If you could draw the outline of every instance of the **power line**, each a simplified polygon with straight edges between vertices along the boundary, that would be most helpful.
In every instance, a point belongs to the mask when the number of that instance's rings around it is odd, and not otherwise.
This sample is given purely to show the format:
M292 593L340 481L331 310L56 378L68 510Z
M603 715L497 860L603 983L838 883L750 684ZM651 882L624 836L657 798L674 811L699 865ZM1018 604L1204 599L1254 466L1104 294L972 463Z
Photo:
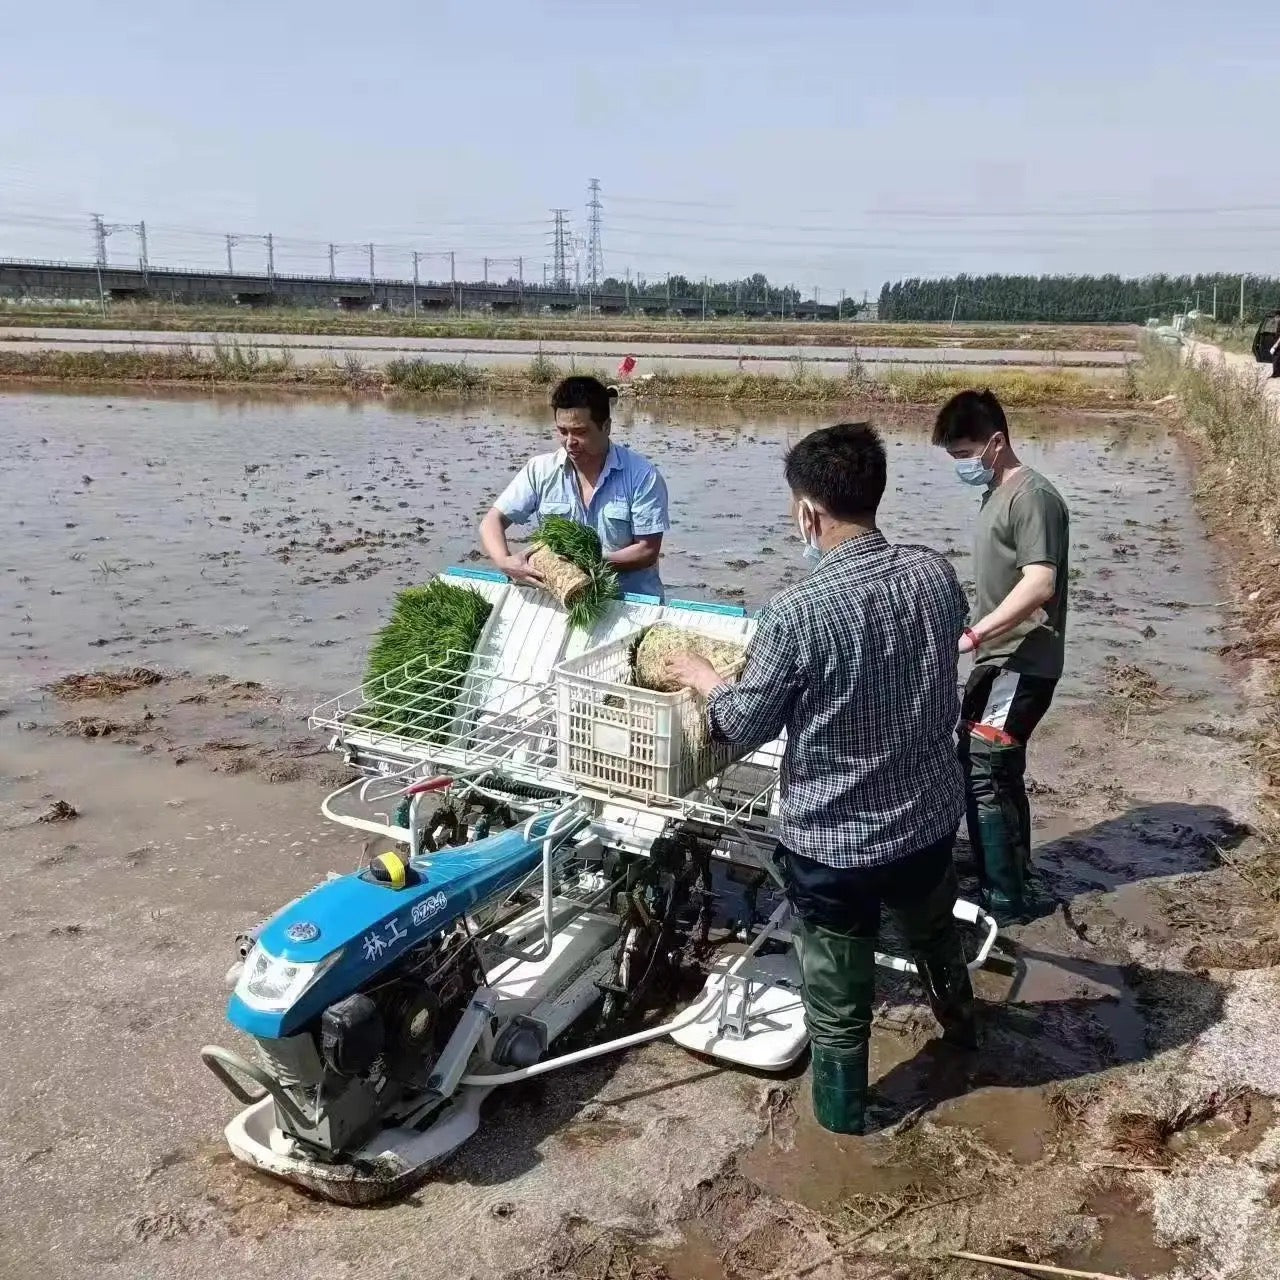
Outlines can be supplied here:
M145 283L149 270L146 221L135 223L107 223L96 213L91 215L92 225L94 233L96 262L100 270L107 266L107 238L117 232L132 232L137 236L139 249L139 268Z
M1004 274L1037 274L1067 259L1109 261L1134 251L1136 238L1151 236L1145 223L1001 226L964 221L946 225L912 224L908 211L896 224L877 233L846 222L828 226L712 220L695 214L705 202L647 201L669 212L644 212L634 207L610 222L611 250L630 264L681 272L696 281L712 268L714 274L747 277L767 269L771 275L821 271L838 278L871 253L880 255L879 266L892 276L951 275L963 264L1012 259L1020 269ZM602 197L599 179L590 179L586 237L575 238L566 208L553 210L553 225L510 222L486 225L540 226L543 236L467 236L463 253L442 248L439 228L408 245L366 240L356 243L192 227L182 224L109 222L93 214L93 261L105 267L110 235L137 236L139 269L148 274L153 259L172 265L259 275L263 257L269 280L283 258L283 271L312 274L312 264L325 264L315 275L375 278L372 249L382 256L377 261L451 257L450 282L455 282L458 257L480 277L500 261L514 263L522 280L524 261L552 258L555 287L567 289L581 265L594 292L604 286ZM1253 240L1276 230L1262 215L1208 225L1190 214L1212 211L1188 208L1168 211L1176 215L1162 231L1161 243L1170 255L1185 258L1193 248L1197 259L1253 247ZM0 209L0 227L16 227L13 244L36 234L23 228L49 229L41 238L51 246L85 223L65 213L40 213L18 200ZM359 253L365 264L349 272L341 270L338 259ZM1235 212L1280 209L1280 205L1235 206ZM647 203L633 196L620 201L635 206ZM1083 274L1107 274L1091 263ZM1084 216L1089 212L1079 208L1062 214ZM822 291L840 283L828 278ZM990 212L981 217L1013 216Z
M661 206L721 209L731 208L731 205L723 203L683 200L671 200L655 198L620 195L615 195L610 198L619 203L653 205Z
M1209 206L1116 208L1101 207L1078 209L1058 207L1048 209L964 210L959 209L899 208L890 207L866 210L871 216L908 217L925 219L1064 218L1146 217L1152 218L1206 215L1214 217L1242 213L1280 213L1280 206L1273 203L1222 207Z

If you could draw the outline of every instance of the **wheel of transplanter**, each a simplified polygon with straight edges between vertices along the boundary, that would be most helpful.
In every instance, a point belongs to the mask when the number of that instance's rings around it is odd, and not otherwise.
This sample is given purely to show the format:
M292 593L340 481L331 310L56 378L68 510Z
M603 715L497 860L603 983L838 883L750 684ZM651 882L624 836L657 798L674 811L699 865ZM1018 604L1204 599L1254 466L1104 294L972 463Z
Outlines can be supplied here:
M619 1022L627 1015L636 977L641 965L636 964L637 955L644 947L641 926L634 925L624 930L614 952L613 989L606 991L601 1007L600 1020L602 1026L611 1026Z
M678 879L670 879L663 890L664 903L660 917L652 913L629 894L618 941L613 952L612 980L606 988L600 1015L601 1026L616 1025L631 1016L646 993L662 973L673 968L672 956L679 952L675 944L679 911L686 897L683 882Z

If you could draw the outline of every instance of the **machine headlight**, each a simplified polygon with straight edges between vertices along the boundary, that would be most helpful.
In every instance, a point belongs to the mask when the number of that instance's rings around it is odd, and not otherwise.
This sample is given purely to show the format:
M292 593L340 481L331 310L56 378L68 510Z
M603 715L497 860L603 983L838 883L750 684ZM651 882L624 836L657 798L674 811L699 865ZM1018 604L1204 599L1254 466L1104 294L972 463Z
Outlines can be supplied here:
M326 972L341 958L344 951L340 948L316 963L292 962L270 954L256 943L246 958L235 989L238 997L249 1007L266 1012L283 1012L289 1008Z

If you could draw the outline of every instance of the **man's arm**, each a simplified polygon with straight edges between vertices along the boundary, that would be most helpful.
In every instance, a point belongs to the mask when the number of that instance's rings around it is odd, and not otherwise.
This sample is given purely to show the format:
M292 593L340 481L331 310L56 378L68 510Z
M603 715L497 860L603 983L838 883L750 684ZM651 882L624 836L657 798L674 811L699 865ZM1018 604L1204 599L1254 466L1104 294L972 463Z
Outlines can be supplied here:
M531 464L527 464L511 481L481 522L480 529L480 541L483 549L496 568L518 583L540 586L544 583L541 575L528 565L528 552L513 554L507 542L506 531L514 523L525 524L538 508L538 495L531 476Z
M605 555L606 562L620 571L628 571L647 568L657 563L660 556L663 535L659 533L653 535L639 536L628 546Z
M1037 563L1023 567L1021 579L996 608L972 625L961 642L961 650L966 653L976 646L972 643L975 637L979 644L996 640L1014 629L1040 609L1054 596L1056 585L1056 572L1052 565Z
M732 684L717 674L709 662L686 653L670 659L670 670L681 682L707 697L708 720L714 739L728 743L762 745L775 739L786 725L801 685L798 656L793 638L785 626L766 608L761 614L738 681Z
M1067 521L1058 501L1048 493L1035 491L1015 497L1010 516L1021 577L1012 589L992 611L972 624L961 641L961 650L966 653L978 645L1001 638L1030 618L1053 598L1058 588L1057 567L1065 558Z
M607 554L605 558L616 570L627 571L649 568L659 561L664 533L670 529L667 492L665 482L657 468L651 466L645 476L637 484L631 500L631 518L634 541L628 546Z

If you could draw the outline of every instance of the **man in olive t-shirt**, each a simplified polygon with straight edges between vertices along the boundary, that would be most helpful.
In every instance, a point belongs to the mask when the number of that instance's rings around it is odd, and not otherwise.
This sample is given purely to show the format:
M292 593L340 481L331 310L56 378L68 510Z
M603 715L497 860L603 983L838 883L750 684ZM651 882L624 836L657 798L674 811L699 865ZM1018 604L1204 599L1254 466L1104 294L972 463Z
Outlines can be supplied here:
M963 696L960 747L966 778L969 837L989 909L1003 925L1026 917L1032 824L1024 781L1027 741L1048 709L1063 669L1069 570L1069 514L1065 502L1048 480L1019 461L1012 447L1005 413L992 392L964 391L950 399L938 415L932 440L952 456L960 481L984 489L974 548L976 617L960 641L960 653L975 653L975 663Z

